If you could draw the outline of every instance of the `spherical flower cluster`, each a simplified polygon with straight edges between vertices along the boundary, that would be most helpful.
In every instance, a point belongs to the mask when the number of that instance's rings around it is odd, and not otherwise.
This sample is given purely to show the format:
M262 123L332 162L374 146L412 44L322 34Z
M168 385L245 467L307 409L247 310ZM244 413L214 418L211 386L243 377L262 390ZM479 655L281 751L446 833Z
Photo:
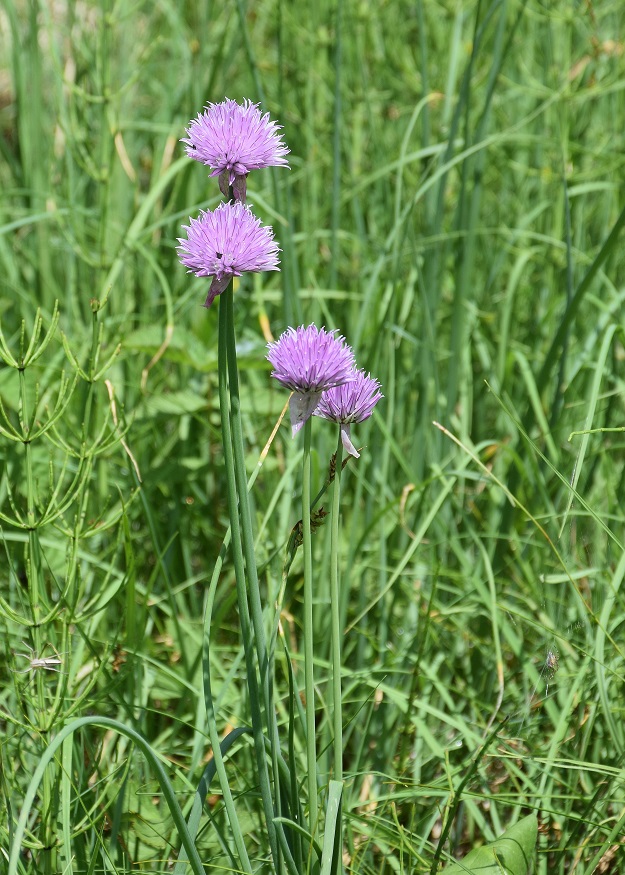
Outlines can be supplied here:
M315 415L340 424L341 440L346 451L357 459L359 455L351 440L351 424L361 422L370 417L376 404L383 396L380 391L380 383L362 370L356 370L352 380L341 385L324 391L314 412Z
M282 140L281 126L270 120L268 113L262 114L258 105L246 99L242 105L233 100L226 99L218 104L209 103L186 130L187 137L182 139L188 156L210 167L212 171L211 176L218 176L220 189L225 197L229 197L229 187L232 186L235 199L245 201L246 193L246 176L252 170L272 166L289 166L285 156L290 152Z
M179 259L189 271L200 277L209 276L213 278L204 306L209 307L215 298L225 290L233 277L249 271L279 270L277 254L279 250L270 227L264 227L245 205L247 174L252 170L274 165L289 167L285 157L289 151L282 141L280 126L261 113L257 105L246 99L242 105L227 99L217 104L209 103L186 130L187 137L183 139L189 156L209 166L212 170L211 176L218 176L220 189L225 197L234 199L234 203L223 203L214 211L203 212L186 227L187 239L179 238Z
M290 400L290 413L293 437L297 433L316 408L323 392L354 379L356 375L353 352L342 337L311 324L307 327L288 328L276 342L269 344L267 357L274 369L271 375L293 393Z
M204 306L209 307L216 296L223 292L232 278L244 272L256 272L270 270L279 270L278 249L271 227L263 226L247 206L241 203L223 202L213 211L201 212L198 219L190 218L190 226L182 226L187 232L187 239L179 238L179 258L189 271L200 277L212 276L213 278Z

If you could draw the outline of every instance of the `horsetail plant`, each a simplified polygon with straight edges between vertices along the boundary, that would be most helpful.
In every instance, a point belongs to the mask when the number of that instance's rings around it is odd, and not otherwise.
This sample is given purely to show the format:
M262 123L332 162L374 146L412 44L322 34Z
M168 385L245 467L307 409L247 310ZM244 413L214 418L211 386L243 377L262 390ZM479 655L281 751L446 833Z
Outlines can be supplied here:
M0 435L7 443L0 485L0 535L7 571L9 601L0 595L0 616L12 639L14 632L19 634L20 648L13 647L15 693L21 708L2 715L21 738L25 751L31 749L40 760L52 734L89 702L107 664L90 642L81 641L79 631L87 620L101 610L126 581L110 564L100 570L87 546L90 539L116 529L111 541L114 552L119 549L125 506L104 509L94 494L94 472L101 457L127 445L109 403L100 418L96 398L105 396L103 383L107 383L108 396L112 398L112 384L104 377L119 352L118 346L101 362L102 335L96 309L92 307L93 327L85 363L81 365L64 337L62 344L74 376L56 372L60 310L57 303L47 317L38 309L29 338L24 320L18 332L16 352L0 327L0 361L7 370L4 386L14 379L17 393L0 402ZM28 828L28 845L37 851L39 872L59 871L61 854L55 837L55 809L61 772L57 762L29 782L41 801L41 817L36 828ZM90 670L78 680L72 667L72 655L87 646L95 658ZM15 872L28 817L24 816L22 834L18 827L12 844L8 872ZM49 388L56 382L58 388L54 398ZM28 669L21 667L27 657Z

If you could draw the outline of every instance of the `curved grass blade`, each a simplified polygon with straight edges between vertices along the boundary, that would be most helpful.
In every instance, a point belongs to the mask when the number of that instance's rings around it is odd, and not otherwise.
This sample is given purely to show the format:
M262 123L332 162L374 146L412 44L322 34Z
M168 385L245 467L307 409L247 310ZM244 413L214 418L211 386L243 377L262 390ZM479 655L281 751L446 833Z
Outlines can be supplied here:
M194 842L198 832L204 804L212 781L216 773L217 769L214 758L206 766L198 785L191 812L187 821L187 827L191 838ZM239 727L229 733L220 744L221 755L223 758L237 739L242 735L252 731L247 727ZM189 861L184 845L180 851L177 862L173 870L173 875L184 875Z
M15 830L11 848L7 875L17 875L23 839L41 781L57 750L69 736L79 729L86 726L97 726L110 729L125 736L136 744L153 770L187 855L194 875L205 875L204 867L189 831L171 783L161 762L153 749L143 736L130 727L112 718L87 716L79 719L63 728L46 749L29 783L20 815Z

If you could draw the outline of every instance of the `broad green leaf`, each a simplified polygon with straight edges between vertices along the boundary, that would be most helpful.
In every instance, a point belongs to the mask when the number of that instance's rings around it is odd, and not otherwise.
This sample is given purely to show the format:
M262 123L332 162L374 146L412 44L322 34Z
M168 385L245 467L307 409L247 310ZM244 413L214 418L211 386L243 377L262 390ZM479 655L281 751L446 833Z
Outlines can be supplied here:
M216 347L209 347L205 344L191 331L177 325L162 355L168 360L189 364L203 372L216 370L217 360L217 352ZM154 355L161 347L165 336L162 326L158 325L143 326L123 338L123 351L130 351L143 352L147 355Z
M148 416L156 413L163 413L176 416L188 413L194 413L200 410L206 409L208 405L206 398L188 389L174 392L165 393L161 395L154 395L145 400L144 405L144 410Z
M537 838L537 820L535 814L531 814L519 821L491 844L473 850L460 861L447 866L444 870L444 875L493 875L528 875L532 861Z
M341 803L343 788L343 783L335 780L330 780L326 816L323 849L321 864L321 875L331 875L336 842L341 834Z

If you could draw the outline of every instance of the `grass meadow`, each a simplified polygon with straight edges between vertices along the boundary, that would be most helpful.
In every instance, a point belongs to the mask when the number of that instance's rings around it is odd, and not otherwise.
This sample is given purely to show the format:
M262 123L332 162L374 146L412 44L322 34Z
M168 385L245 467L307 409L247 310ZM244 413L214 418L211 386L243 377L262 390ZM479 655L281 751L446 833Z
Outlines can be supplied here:
M397 875L438 871L554 875L625 872L625 548L624 318L625 282L625 8L619 0L363 0L188 2L3 0L0 11L0 871L15 875L236 872ZM269 653L266 745L248 730L255 705L230 540L218 367L219 301L203 310L208 281L186 273L175 252L182 224L221 199L207 168L186 157L179 138L204 105L228 98L258 102L282 127L291 166L252 172L247 200L279 241L281 272L243 275L233 294L242 435L262 616ZM315 418L312 431L312 527L313 619L318 816L312 817L304 708L304 564L297 540L302 518L302 442L282 419L288 394L271 379L265 346L289 326L313 323L344 333L362 366L380 380L385 398L352 434L361 454L342 469L339 532L343 781L336 781L330 590L333 427ZM524 848L521 863L496 844L486 863L452 864L507 832ZM274 818L268 815L261 765L270 778Z

